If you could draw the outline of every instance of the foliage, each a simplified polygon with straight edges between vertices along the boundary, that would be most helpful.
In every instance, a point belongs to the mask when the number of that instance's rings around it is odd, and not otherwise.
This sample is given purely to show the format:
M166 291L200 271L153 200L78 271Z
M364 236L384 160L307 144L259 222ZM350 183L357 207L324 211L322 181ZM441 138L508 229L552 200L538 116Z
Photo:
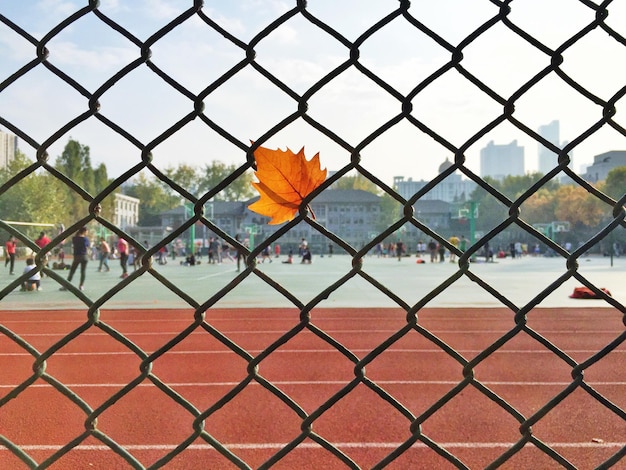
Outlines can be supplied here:
M237 165L227 165L219 161L213 161L202 168L199 175L199 186L200 192L205 193L213 189L229 176L237 171ZM246 171L231 183L224 189L215 195L214 200L219 201L243 201L252 198L254 195L251 184L253 179L252 171Z
M582 187L575 185L564 185L557 190L555 195L556 201L556 205L554 210L555 220L564 221L569 221L574 228L579 227L593 227L600 223L606 210L606 206L597 198L589 193Z
M623 197L626 193L626 166L615 168L609 172L603 187L603 191L609 196L616 200L618 200Z
M385 230L399 219L400 219L402 210L402 205L395 199L385 192L380 199L380 217L376 227L377 230L381 232Z
M138 225L143 226L154 226L160 224L160 213L174 208L181 205L181 196L172 193L169 187L165 185L155 178L148 178L144 173L140 173L133 181L132 185L127 188L127 195L140 199L140 207Z
M60 209L66 205L66 195L57 179L46 172L40 170L31 173L24 177L0 196L0 219L4 220L13 221L54 224L60 223ZM3 184L15 175L28 168L33 164L24 154L18 151L6 169L0 170L0 182ZM35 237L42 229L42 227L25 227L19 229L31 237Z
M348 175L342 177L331 186L332 189L339 189L344 190L348 189L363 190L375 194L379 195L381 191L380 190L377 185L361 174L357 172L356 176Z
M555 219L555 211L557 200L555 191L551 191L547 189L542 188L535 193L523 203L521 210L521 215L522 219L529 223L552 223Z
M257 213L271 218L269 225L279 224L293 219L297 213L304 198L323 183L326 178L327 171L320 168L319 153L310 160L306 159L303 147L296 155L290 150L283 151L279 149L275 150L259 147L254 153L257 166L256 176L259 181L252 183L261 196L259 200L249 206L249 209Z
M92 196L96 196L110 184L105 164L100 164L96 169L92 167L89 147L81 144L77 140L70 139L64 148L62 153L55 162L55 168ZM61 185L60 190L64 195L66 202L65 209L59 216L64 223L72 223L81 218L86 216L88 212L88 202L78 193L67 185ZM108 198L102 205L101 215L106 218L110 218L113 213L113 198Z

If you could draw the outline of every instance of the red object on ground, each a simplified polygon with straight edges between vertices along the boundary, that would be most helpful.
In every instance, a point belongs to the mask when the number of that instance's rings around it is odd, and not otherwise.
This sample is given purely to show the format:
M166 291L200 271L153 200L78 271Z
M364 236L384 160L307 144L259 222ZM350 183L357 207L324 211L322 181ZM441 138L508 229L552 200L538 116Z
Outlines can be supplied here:
M579 299L602 299L602 297L588 287L576 287L573 292L569 297ZM609 296L612 294L605 288L598 288L603 292Z

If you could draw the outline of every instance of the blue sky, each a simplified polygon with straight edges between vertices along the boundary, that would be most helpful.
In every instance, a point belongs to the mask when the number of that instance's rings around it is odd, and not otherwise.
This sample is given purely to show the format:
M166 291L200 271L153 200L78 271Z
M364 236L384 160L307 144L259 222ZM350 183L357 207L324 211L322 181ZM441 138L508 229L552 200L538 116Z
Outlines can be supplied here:
M286 83L299 95L307 91L314 83L350 57L348 49L298 14L265 38L255 48L257 62ZM401 110L399 102L353 67L316 93L309 101L308 114L354 147ZM146 145L193 109L193 103L143 65L126 76L102 96L100 113L130 132ZM140 49L89 13L48 42L49 61L93 93L116 72L140 56ZM205 114L243 143L260 138L267 130L297 110L297 103L249 66L204 99ZM245 57L245 52L225 39L195 16L152 46L152 62L196 95ZM360 48L360 62L404 95L451 59L448 52L400 17L365 41ZM86 99L40 65L0 93L0 115L41 143L68 121L88 109ZM430 85L414 99L412 115L458 147L502 112L502 108L453 69ZM506 99L551 60L500 23L464 49L463 66ZM362 150L362 165L390 185L395 175L427 180L435 176L440 163L453 154L405 120L378 138ZM515 116L533 130L558 118L561 124L561 141L572 141L600 118L603 111L552 74L517 101ZM564 54L563 70L605 101L626 85L626 48L598 28ZM508 19L554 49L594 19L596 13L577 0L514 0ZM238 164L245 162L245 153L196 119L153 150L154 162L161 167L183 163L201 166L214 160ZM410 14L454 46L500 10L488 0L412 0ZM204 13L243 42L250 42L264 27L296 5L296 0L204 0ZM92 117L52 144L48 152L54 159L70 137L90 147L93 162L104 162L114 177L140 162L140 150ZM143 41L194 4L192 0L101 0L99 10ZM308 0L308 11L354 42L364 30L399 7L398 0ZM0 3L0 13L39 40L64 18L89 4L87 0L25 0ZM300 119L268 140L265 146L298 149L303 146L309 156L319 151L323 166L336 171L350 162L350 153ZM537 169L537 143L505 122L467 150L467 167L479 173L479 151L491 140L504 145L515 139L525 147L527 172ZM35 46L0 24L0 82L36 57ZM573 151L575 170L592 161L594 154L626 148L626 138L607 125ZM609 10L608 24L626 37L626 0L616 0ZM623 109L626 97L617 102L617 123L626 128ZM35 151L23 141L20 148L30 156Z

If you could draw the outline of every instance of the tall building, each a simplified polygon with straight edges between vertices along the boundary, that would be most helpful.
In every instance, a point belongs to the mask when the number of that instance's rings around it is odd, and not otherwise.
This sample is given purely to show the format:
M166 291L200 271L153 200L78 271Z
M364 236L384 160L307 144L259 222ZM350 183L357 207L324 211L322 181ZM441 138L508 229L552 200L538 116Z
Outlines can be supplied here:
M12 134L6 133L0 130L0 169L6 168L9 164L14 158L17 150L17 144L18 140L16 136Z
M538 143L538 171L544 175L554 169L558 162L558 158L557 154L545 147L542 143ZM560 126L558 120L554 120L550 123L539 127L538 134L555 146L559 147L560 143Z
M455 172L450 175L421 197L420 200L437 200L451 203L469 200L471 194L476 187L476 183L471 180L462 178L462 176ZM415 181L411 178L406 179L402 176L396 176L394 179L394 188L403 198L408 199L432 181L423 180ZM439 166L439 173L446 171L453 164L448 158Z
M522 176L525 174L524 157L524 147L518 145L516 139L509 144L503 145L498 145L491 141L480 152L480 177L488 176L500 180L504 179L507 176Z

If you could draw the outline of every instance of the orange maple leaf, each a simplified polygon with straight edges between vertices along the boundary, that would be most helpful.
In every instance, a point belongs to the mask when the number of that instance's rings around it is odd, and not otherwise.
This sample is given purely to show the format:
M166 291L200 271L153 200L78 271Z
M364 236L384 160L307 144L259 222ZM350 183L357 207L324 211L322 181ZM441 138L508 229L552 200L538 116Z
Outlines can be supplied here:
M260 147L253 152L257 166L255 174L259 182L251 182L260 194L260 199L250 205L249 209L257 213L271 218L268 224L275 225L294 219L304 199L326 179L327 169L321 170L319 152L310 160L306 159L303 147L296 155L289 149L283 151L279 149L274 150Z

